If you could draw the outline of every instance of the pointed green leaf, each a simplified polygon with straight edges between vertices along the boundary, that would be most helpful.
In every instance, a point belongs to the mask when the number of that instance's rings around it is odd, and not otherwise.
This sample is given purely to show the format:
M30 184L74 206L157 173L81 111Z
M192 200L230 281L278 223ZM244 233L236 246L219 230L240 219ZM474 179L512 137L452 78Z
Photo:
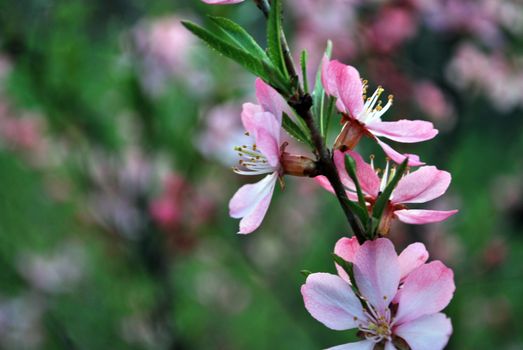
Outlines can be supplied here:
M346 272L353 287L356 287L356 282L354 276L354 272L353 265L352 263L347 261L341 257L333 253L332 255L335 262L338 265Z
M303 84L305 93L309 93L308 75L307 72L308 55L306 50L301 51L300 60L300 64L302 72Z
M254 56L248 52L238 47L233 43L227 41L212 33L206 29L189 21L182 21L182 24L190 31L208 44L212 48L233 60L255 75L261 78L270 85L277 89L284 97L288 97L291 93L288 81L276 68L269 63Z
M325 93L324 89L322 85L321 73L322 69L322 61L321 61L316 74L315 85L313 93L313 111L315 116L319 119L320 127L320 131L323 137L325 138L328 127L328 118L330 117L329 113L325 114L325 101L326 103ZM332 43L329 39L325 52L325 55L329 58L331 57L332 49Z
M357 217L359 220L358 225L359 223L360 228L364 231L362 224L367 222L368 215L366 207L365 209L359 206L359 205L352 201L347 198L345 201L351 210Z
M378 197L373 208L372 216L378 220L378 226L391 194L394 189L406 170L408 162L408 158L406 158L397 168L394 176L388 184L384 190Z
M286 67L281 37L282 29L281 25L282 23L282 9L281 0L273 0L267 23L267 47L268 54L270 58L274 64L280 71L285 77L289 77L288 72Z
M301 142L313 147L309 131L301 128L295 123L292 120L286 113L283 113L282 123L282 127L294 138Z
M238 24L228 19L223 17L219 17L209 16L210 20L218 27L221 33L225 36L238 47L251 54L259 59L269 61L269 59L266 53L250 35L247 31Z

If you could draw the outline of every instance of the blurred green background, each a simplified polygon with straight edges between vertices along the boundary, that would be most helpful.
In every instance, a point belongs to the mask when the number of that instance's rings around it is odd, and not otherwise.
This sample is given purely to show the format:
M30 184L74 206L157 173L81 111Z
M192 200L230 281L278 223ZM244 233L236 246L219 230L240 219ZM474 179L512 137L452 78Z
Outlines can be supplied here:
M191 37L179 24L180 18L206 23L205 14L223 15L239 22L264 44L264 20L251 2L233 6L209 6L197 1L20 0L0 3L0 283L0 349L319 349L352 341L353 333L328 330L305 311L299 289L304 280L299 270L334 272L331 255L334 243L348 228L334 199L308 179L287 178L285 191L278 190L261 229L248 236L236 236L238 222L228 217L227 204L234 191L247 180L232 173L230 166L235 163L232 147L243 141L239 117L242 102L254 102L254 78ZM425 242L433 259L441 259L456 272L457 293L447 311L455 327L448 349L523 349L523 116L523 7L518 1L395 1L287 0L285 22L294 52L309 49L311 82L327 39L334 41L334 57L358 68L374 88L379 84L397 97L389 118L430 119L441 132L436 139L419 145L397 146L401 150L420 154L423 160L453 173L453 183L443 199L429 204L431 208L460 209L460 213L443 224L416 227L397 224L391 232L398 249L413 241ZM377 149L361 148L366 157ZM339 126L333 122L331 136Z

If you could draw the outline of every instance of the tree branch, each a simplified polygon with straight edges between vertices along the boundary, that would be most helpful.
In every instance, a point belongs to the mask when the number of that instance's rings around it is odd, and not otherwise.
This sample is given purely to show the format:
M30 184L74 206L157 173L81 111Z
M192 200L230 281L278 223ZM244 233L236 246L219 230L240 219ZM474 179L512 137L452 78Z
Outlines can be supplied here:
M360 244L366 240L364 230L358 218L356 217L347 204L348 198L334 163L329 149L325 146L324 141L312 114L311 109L313 103L310 95L305 93L298 82L296 94L288 100L288 104L295 109L298 114L305 122L311 133L312 140L317 153L318 158L317 163L320 173L328 179L351 227ZM297 72L283 29L280 34L286 67L292 79L298 79ZM265 17L268 17L270 10L270 5L268 0L254 0L257 7L261 10Z

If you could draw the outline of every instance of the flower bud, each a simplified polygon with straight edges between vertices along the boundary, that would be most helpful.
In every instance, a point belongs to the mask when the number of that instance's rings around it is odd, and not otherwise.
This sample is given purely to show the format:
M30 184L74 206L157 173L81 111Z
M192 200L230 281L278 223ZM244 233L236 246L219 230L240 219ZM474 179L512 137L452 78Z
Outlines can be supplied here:
M345 123L341 131L337 137L334 144L334 149L338 149L342 151L350 150L354 149L359 142L361 138L365 135L365 129L361 123L356 120L349 118Z
M311 159L307 157L300 155L296 155L283 152L281 158L281 162L283 170L283 174L288 175L304 177L312 177L317 175L316 163Z

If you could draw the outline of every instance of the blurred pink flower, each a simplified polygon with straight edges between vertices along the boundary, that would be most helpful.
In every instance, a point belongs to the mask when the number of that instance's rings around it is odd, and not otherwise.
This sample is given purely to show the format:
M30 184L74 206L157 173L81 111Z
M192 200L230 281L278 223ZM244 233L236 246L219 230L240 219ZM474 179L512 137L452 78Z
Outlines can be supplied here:
M30 350L35 349L41 349L45 341L45 328L43 322L45 307L44 301L41 297L34 293L27 293L16 297L8 298L0 297L0 347L3 349L25 349Z
M206 113L203 119L205 124L202 132L197 137L195 145L202 154L207 157L216 159L225 165L232 166L237 162L237 155L234 149L235 146L243 143L245 139L244 130L238 117L241 113L240 107L234 103L229 103L214 107Z
M85 276L87 264L87 258L85 250L79 242L69 242L59 247L54 251L47 255L25 252L19 256L17 266L22 276L24 276L32 286L42 291L49 293L57 293L70 292L82 279Z
M165 181L164 188L161 196L151 201L150 208L151 215L153 218L161 227L169 229L175 228L180 224L183 217L183 193L184 189L188 189L189 185L181 176L171 173Z
M397 349L394 343L405 341L412 350L427 349L443 349L452 333L451 321L441 311L449 304L455 289L453 272L439 261L420 264L418 250L423 250L421 245L407 250L403 258L398 257L393 245L388 239L381 238L374 241L367 241L354 252L349 252L353 259L355 290L344 278L327 273L314 273L308 276L301 290L306 308L313 317L328 327L335 330L344 330L358 328L365 340L338 346L330 349L343 350L356 349L371 350L378 344L383 344L387 350Z
M202 189L202 184L199 186L192 186L185 178L178 174L171 172L164 178L160 195L150 201L149 208L150 215L155 223L162 231L168 235L172 248L185 251L192 249L197 241L197 236L193 233L210 220L214 209L214 202L210 197L207 189Z
M208 80L204 73L194 68L191 63L196 47L196 39L181 23L180 18L174 16L170 16L141 22L133 29L132 37L135 48L141 60L141 70L140 75L143 85L150 94L157 95L163 91L169 78L176 77L186 82L195 92L200 93L210 84L203 83Z
M147 223L147 218L144 211L140 206L140 202L150 197L154 183L159 175L160 164L157 159L146 158L142 152L133 148L129 148L122 157L110 156L103 152L93 152L88 160L89 172L89 177L93 188L88 195L87 203L89 212L94 220L102 227L125 238L133 240L140 238Z
M423 81L416 84L414 88L414 97L420 109L431 117L436 121L442 122L449 121L453 115L453 108L441 90L434 84L428 81Z
M296 32L294 38L294 46L300 51L306 49L308 52L308 72L310 77L317 73L315 71L319 65L328 40L331 40L333 44L333 56L349 59L355 56L357 51L357 41L353 36L357 31L357 21L354 1L346 0L290 0L288 5L292 10L288 12L297 18L295 19L296 27Z
M451 182L451 176L448 172L440 170L433 166L423 166L417 170L402 177L393 191L382 218L378 231L382 234L388 233L392 220L396 218L407 224L422 224L440 222L455 214L458 210L442 211L436 210L406 209L405 203L424 203L439 197L445 193ZM379 195L385 188L393 176L395 169L389 170L389 162L380 180L373 165L367 164L357 152L346 151L356 162L356 174L367 203L371 208ZM337 150L333 156L342 182L346 188L349 199L357 200L356 188L345 167L345 154ZM332 192L332 188L326 178L316 176L316 181L325 188Z
M413 143L431 139L436 136L438 132L430 122L418 120L402 120L391 122L382 122L381 117L392 105L393 98L390 94L386 106L381 106L380 97L384 90L379 86L370 98L366 98L367 83L361 80L359 73L354 67L345 65L335 60L329 62L325 56L322 66L322 80L325 90L328 94L337 98L336 106L343 115L343 127L335 143L335 148L344 150L354 148L363 136L370 137L378 143L389 157L397 163L401 163L407 156L401 154L378 138L384 137L394 141L406 143ZM409 155L409 165L416 166L423 164L417 156Z
M417 20L414 13L406 8L398 7L385 7L376 15L377 19L368 26L366 35L367 37L366 43L371 49L381 53L390 53L407 40L416 35L417 24Z
M480 39L485 43L492 46L497 45L502 39L502 34L498 25L498 21L494 12L492 4L497 3L489 0L446 0L442 1L418 0L416 2L426 22L431 28L442 31L463 32L466 34L471 34Z
M516 60L510 61L503 55L499 51L489 54L482 51L470 44L462 44L457 50L453 58L447 67L447 77L449 81L462 90L468 91L472 88L484 94L497 109L502 112L508 112L517 107L523 106L523 64Z

